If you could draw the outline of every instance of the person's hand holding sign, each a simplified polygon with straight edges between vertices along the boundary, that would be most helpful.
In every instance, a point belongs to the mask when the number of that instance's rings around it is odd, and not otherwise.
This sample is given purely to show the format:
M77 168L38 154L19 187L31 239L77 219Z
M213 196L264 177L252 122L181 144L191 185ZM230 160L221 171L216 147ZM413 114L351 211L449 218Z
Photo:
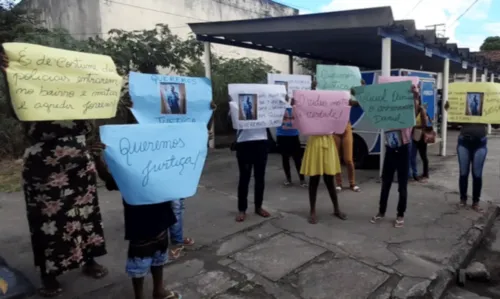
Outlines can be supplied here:
M100 155L102 152L106 147L106 145L99 141L97 141L90 145L90 151L96 156Z
M7 57L2 53L0 53L0 69L5 72L7 67L8 67L9 62Z

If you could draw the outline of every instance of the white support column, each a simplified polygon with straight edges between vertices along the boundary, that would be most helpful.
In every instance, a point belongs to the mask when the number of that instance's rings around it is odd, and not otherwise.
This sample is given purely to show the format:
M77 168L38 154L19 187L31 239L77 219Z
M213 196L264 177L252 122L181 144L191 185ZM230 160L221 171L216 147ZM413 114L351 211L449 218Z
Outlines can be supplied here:
M492 73L490 78L490 82L494 83L495 81L495 74Z
M447 112L445 109L445 105L448 100L448 96L449 74L449 60L447 57L444 61L443 73L442 92L441 110L442 112L441 134L440 153L441 156L446 156L447 138Z
M472 78L471 82L475 83L476 81L477 83L477 67L473 67L472 74Z
M383 38L382 41L381 64L381 76L390 76L391 66L391 42L392 42L390 38ZM380 178L382 175L383 166L385 155L385 139L384 130L380 130L380 159L379 172Z
M293 74L293 63L294 63L293 59L293 55L289 55L289 64L288 68L289 70L289 74Z
M205 73L205 77L211 80L212 75L211 68L211 51L210 46L211 46L210 42L204 42L204 61ZM214 126L215 120L215 116L213 116L212 119L209 132L210 132L209 144L209 148L215 148L215 131Z

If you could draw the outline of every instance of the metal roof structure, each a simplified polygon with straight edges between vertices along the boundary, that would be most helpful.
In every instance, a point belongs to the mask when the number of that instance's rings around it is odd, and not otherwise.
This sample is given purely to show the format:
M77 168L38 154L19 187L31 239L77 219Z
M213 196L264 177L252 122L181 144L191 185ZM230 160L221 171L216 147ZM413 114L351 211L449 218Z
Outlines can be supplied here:
M227 45L318 60L333 63L352 65L367 69L381 69L381 38L392 38L391 69L403 68L436 72L443 72L443 59L450 58L450 73L462 73L475 66L479 70L487 68L489 72L498 70L489 69L494 66L488 59L471 53L468 48L459 48L455 43L447 43L448 39L438 37L435 30L416 30L415 20L394 20L391 7L373 8L304 15L243 20L200 23L189 23L198 40Z

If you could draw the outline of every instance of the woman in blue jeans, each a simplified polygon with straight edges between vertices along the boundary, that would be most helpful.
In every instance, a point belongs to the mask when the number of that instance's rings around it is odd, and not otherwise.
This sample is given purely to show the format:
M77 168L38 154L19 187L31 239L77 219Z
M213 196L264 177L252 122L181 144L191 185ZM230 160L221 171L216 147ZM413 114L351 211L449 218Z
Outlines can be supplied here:
M472 124L462 124L460 135L459 134L457 145L457 151L459 166L459 174L460 207L467 207L467 199L468 179L471 168L472 168L472 209L478 212L482 211L479 205L482 187L482 175L484 163L487 155L487 125L471 123ZM449 109L449 103L447 102L444 109Z

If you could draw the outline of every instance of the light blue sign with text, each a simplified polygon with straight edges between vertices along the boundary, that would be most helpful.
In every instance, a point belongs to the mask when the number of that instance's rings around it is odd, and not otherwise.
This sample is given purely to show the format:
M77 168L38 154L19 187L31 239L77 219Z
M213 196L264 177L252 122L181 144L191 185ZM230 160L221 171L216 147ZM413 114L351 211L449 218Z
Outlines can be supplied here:
M173 124L123 125L108 125L100 127L100 134L102 142L106 145L104 156L109 170L113 176L125 201L131 205L143 205L154 204L193 196L196 192L207 154L208 131L205 123L197 122L193 123Z
M156 123L170 123L201 122L207 124L211 117L212 113L210 106L212 99L212 92L211 81L206 78L185 77L137 73L132 71L129 75L129 92L133 103L132 112L136 119L141 124Z

